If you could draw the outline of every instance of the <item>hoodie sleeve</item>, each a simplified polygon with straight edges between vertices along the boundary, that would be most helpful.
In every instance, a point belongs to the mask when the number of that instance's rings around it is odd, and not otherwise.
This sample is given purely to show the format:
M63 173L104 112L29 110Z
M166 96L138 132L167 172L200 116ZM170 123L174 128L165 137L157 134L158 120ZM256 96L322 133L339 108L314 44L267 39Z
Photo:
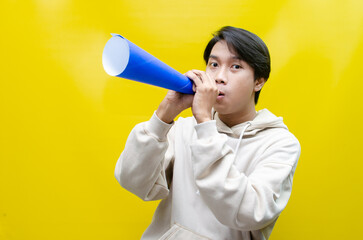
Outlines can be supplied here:
M128 137L124 150L116 163L115 172L115 177L122 187L133 193L145 201L156 200L165 198L169 194L168 183L171 177L169 173L172 167L173 151L172 141L173 135L171 129L173 124L167 124L161 121L154 113L149 121L136 125Z
M239 171L234 164L235 155L233 151L227 144L227 136L218 132L214 121L209 121L196 126L197 140L191 145L193 168L196 184L203 199L219 221L226 226L243 231L250 231L260 229L265 227L274 221L285 207L290 196L292 187L292 179L300 153L300 146L298 140L289 133L285 139L278 136L279 140L270 145L258 159L258 163L252 172L248 176L244 173Z

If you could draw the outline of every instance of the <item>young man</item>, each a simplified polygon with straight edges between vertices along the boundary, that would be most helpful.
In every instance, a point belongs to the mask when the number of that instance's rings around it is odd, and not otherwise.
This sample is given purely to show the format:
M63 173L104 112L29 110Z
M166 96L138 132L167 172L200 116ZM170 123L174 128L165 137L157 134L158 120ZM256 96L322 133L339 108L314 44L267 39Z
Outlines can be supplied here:
M256 112L255 107L261 89L269 77L270 69L270 59L267 47L261 39L254 34L242 29L224 26L214 37L205 48L204 58L207 64L206 71L191 70L185 74L194 82L195 96L169 91L150 120L135 127L128 138L125 148L116 164L115 175L121 185L145 201L162 199L154 215L152 222L143 235L142 239L264 239L268 239L279 215L286 205L291 193L293 176L300 153L300 146L298 141L288 130L281 117L277 117L265 109ZM178 114L190 106L194 117L174 119Z

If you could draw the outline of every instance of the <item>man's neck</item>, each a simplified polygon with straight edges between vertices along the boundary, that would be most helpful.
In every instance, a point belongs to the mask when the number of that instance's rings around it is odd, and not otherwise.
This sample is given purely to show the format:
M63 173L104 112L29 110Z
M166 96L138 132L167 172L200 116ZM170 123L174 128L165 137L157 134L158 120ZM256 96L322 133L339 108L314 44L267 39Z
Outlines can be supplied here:
M253 109L250 109L244 113L226 114L218 114L219 119L230 128L241 123L253 120L256 116L256 112L254 107Z

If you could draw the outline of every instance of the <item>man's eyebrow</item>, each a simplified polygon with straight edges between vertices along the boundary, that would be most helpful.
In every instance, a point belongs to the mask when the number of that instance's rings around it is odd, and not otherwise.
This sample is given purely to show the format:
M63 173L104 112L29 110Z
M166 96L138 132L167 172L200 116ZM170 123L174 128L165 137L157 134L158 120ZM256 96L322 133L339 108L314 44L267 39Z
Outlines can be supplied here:
M218 56L214 55L210 55L209 58L216 59L218 60L220 58ZM242 60L242 58L238 56L232 56L231 58L233 59Z

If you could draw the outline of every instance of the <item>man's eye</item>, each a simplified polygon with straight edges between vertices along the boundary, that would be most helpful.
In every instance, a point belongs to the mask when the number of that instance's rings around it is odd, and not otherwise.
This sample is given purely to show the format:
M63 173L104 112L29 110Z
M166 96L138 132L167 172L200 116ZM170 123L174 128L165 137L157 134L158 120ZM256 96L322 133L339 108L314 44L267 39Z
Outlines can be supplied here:
M233 65L232 68L234 69L238 69L243 68L239 65Z
M215 62L213 62L209 64L211 65L209 66L213 67L217 67L219 65Z

